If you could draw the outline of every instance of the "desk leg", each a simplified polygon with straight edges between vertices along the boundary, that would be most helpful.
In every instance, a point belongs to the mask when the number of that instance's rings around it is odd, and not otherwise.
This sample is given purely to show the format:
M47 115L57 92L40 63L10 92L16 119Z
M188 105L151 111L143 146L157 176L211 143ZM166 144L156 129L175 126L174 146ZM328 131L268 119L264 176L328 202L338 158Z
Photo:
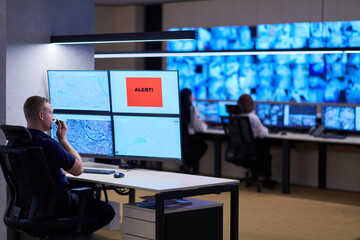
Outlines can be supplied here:
M326 177L327 159L327 147L326 143L319 143L318 148L319 146L318 153L318 188L323 189L327 188L326 187Z
M287 194L289 193L290 181L290 151L289 140L283 140L282 147L283 153L282 159L283 163L282 170L282 192Z
M233 240L238 240L239 238L239 195L239 189L237 185L236 189L231 191L231 201L230 205L231 205L230 227L230 239Z
M156 240L165 240L165 222L164 203L164 198L161 193L159 193L155 195L156 202L155 211L155 232Z
M214 176L217 177L221 177L221 171L222 173L221 164L221 156L222 152L221 145L221 136L219 135L215 135L214 138Z
M129 203L135 203L135 189L131 189L129 195Z

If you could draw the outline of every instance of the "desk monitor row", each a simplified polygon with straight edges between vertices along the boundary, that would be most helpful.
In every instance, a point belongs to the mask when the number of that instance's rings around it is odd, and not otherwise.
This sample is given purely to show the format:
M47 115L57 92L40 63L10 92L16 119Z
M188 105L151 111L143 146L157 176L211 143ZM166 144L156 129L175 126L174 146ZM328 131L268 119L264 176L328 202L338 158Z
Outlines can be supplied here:
M281 104L257 103L256 106L256 113L264 124L269 127L288 128L297 128L308 129L316 124L316 105ZM323 105L321 109L321 122L328 130L349 132L360 131L360 107Z
M265 125L269 127L276 127L281 128L285 127L294 128L310 128L316 124L316 105L295 105L289 104L285 105L281 104L259 103L256 103L255 111L263 123ZM226 105L235 105L238 103L234 101L221 101L217 102L213 101L197 101L196 104L199 110L200 114L200 118L209 123L214 123L216 124L221 122L220 116L228 116L226 109Z

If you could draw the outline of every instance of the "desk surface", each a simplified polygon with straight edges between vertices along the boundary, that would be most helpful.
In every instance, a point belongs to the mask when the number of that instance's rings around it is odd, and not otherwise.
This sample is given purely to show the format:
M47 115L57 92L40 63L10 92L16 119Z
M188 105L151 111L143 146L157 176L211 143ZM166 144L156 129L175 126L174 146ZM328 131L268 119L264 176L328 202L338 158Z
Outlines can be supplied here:
M236 184L240 181L237 180L221 178L210 177L194 175L152 170L140 169L124 170L118 169L119 172L123 172L126 176L123 178L114 178L112 174L107 175L103 174L96 174L84 173L79 176L74 176L67 174L67 178L71 179L111 185L150 191L155 192L163 192L194 189L198 188L224 185L231 184Z
M315 137L306 133L298 133L286 132L286 134L285 135L278 133L274 134L272 133L267 136L267 138L277 139L288 140L293 140L315 142L333 143L340 144L360 144L360 137L358 136L347 136L346 138L342 139L329 138ZM220 129L208 129L204 131L204 133L208 134L225 135L224 130Z

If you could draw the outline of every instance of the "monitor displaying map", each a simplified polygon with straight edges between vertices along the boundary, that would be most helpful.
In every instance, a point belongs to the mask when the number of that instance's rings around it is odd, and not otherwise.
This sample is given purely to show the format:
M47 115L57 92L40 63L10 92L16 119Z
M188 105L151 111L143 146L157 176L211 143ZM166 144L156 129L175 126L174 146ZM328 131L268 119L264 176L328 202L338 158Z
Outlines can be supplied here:
M181 148L180 125L180 121L179 117L166 117L144 116L130 116L118 115L113 117L114 123L115 156L123 159L142 160L161 161L174 160L181 160Z
M48 73L49 93L51 102L54 110L71 110L94 111L110 111L110 103L108 73L107 71L81 71L49 70Z
M68 141L74 148L79 154L86 156L104 156L106 157L113 156L113 141L111 120L111 116L94 115L66 114L54 114L54 118L65 121L68 128L66 137ZM56 133L57 127L54 121L51 132L51 137L57 140Z
M112 102L112 109L114 113L129 113L152 114L179 114L180 110L179 97L178 71L110 71L111 98Z

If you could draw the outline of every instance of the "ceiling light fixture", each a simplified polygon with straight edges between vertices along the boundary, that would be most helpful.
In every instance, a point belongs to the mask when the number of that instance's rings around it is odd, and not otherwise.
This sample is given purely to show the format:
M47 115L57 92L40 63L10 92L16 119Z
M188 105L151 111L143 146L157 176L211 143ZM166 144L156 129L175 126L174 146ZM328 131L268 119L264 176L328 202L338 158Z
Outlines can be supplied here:
M189 31L174 31L152 32L146 32L124 33L102 34L74 35L62 36L51 36L51 43L56 44L86 44L109 43L114 43L137 42L144 42L163 41L186 40L192 40L196 39L196 33L193 29Z

